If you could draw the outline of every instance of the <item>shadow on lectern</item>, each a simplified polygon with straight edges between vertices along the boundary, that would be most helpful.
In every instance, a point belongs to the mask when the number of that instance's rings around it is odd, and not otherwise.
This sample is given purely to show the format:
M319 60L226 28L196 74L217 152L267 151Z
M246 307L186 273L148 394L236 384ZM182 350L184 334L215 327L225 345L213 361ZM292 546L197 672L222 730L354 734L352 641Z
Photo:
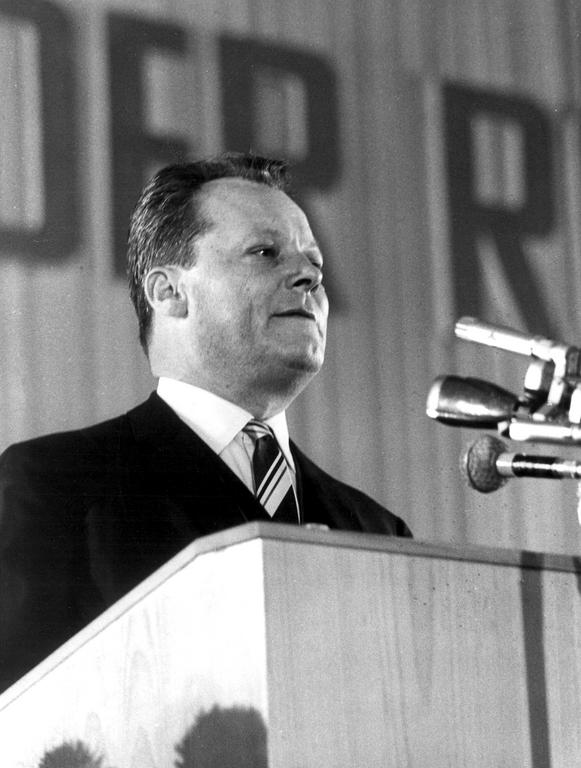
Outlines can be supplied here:
M176 753L175 768L267 768L267 729L260 712L253 708L236 707L224 708L215 706L209 711L200 713L175 748ZM46 752L38 764L38 768L111 768L104 764L104 757L92 754L90 750L81 740L73 742L66 742Z
M207 712L202 712L180 742L176 746L176 752L179 757L175 764L175 768L267 768L267 729L259 711L253 708L234 707L230 708L221 708L216 706Z
M74 742L66 742L59 746L45 753L40 762L38 768L106 768L103 764L103 757L93 755L81 740Z

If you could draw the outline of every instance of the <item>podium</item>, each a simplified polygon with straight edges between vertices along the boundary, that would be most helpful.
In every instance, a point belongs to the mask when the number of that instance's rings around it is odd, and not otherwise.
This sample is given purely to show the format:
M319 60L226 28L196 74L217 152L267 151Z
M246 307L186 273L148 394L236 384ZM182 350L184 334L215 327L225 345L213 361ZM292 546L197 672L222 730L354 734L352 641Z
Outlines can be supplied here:
M371 535L315 530L265 523L251 523L194 542L13 686L0 697L0 765L4 768L194 768L245 766L277 768L407 768L494 767L569 768L581 764L581 558L487 549L457 549Z

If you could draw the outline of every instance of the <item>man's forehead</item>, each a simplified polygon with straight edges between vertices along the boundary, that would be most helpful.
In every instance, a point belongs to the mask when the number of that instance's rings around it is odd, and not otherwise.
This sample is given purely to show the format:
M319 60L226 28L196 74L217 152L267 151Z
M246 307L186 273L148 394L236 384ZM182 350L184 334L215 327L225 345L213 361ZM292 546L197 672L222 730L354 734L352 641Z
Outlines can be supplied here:
M262 183L236 177L218 179L205 183L199 193L199 201L202 211L215 223L223 217L236 217L246 220L250 226L270 227L274 230L280 222L294 220L308 227L307 217L300 207L282 190Z

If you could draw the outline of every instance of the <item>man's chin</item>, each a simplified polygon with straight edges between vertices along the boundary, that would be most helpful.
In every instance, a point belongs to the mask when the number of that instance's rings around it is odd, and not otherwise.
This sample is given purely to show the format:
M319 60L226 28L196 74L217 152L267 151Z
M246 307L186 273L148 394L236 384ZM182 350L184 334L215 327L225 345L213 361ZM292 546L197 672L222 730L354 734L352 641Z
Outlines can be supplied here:
M261 373L282 388L293 385L297 379L305 378L305 383L322 369L324 358L325 345L318 340L311 340L301 343L295 339L291 340L286 339L277 344L270 344L264 347L260 356L254 358L254 366L256 375Z
M286 350L283 354L277 355L276 360L273 360L269 367L274 378L279 379L282 387L285 383L292 384L293 380L303 378L307 381L319 372L323 364L324 359L324 355L321 351L311 352Z
M323 360L315 357L306 357L301 358L292 358L286 363L291 370L301 371L307 374L314 375L319 372L323 364Z

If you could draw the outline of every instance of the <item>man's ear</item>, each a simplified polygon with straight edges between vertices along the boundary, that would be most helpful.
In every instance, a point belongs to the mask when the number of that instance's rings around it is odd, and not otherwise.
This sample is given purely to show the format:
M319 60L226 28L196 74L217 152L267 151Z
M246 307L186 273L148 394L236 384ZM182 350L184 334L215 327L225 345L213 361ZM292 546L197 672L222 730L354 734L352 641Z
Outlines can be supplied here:
M157 266L151 269L146 276L144 283L144 289L147 300L155 313L169 317L186 317L188 311L187 298L181 287L181 269L176 266Z

